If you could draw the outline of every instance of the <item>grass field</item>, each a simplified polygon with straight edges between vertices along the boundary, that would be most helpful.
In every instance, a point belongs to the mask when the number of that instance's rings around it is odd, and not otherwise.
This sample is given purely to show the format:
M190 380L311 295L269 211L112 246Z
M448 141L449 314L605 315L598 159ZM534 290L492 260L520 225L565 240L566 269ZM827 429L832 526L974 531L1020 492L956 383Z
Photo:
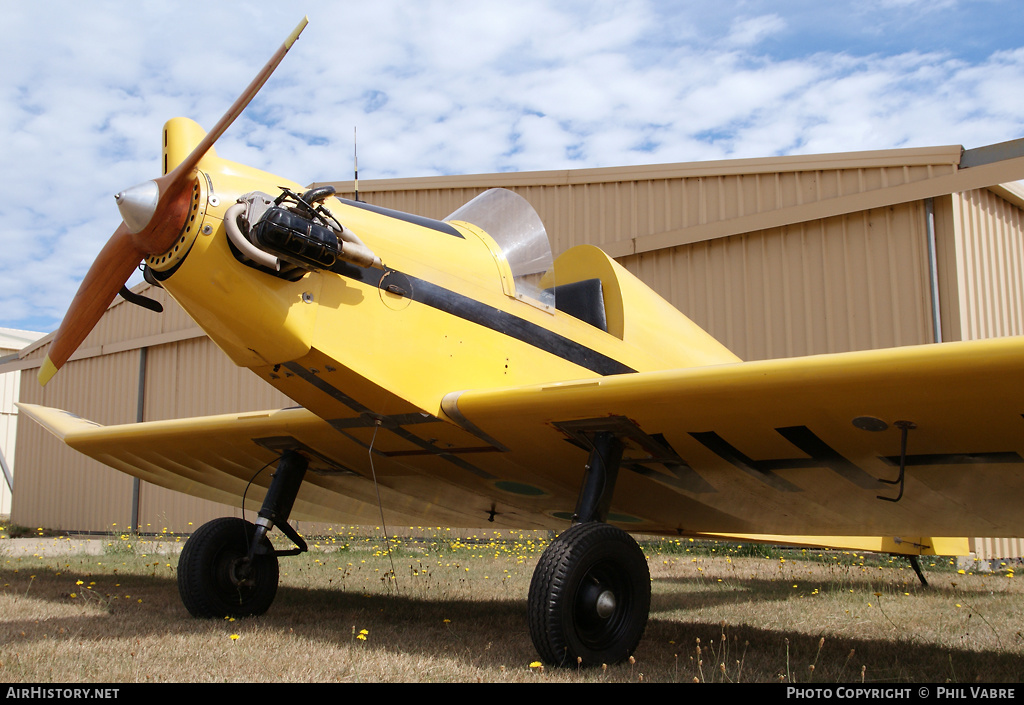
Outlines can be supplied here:
M352 527L312 541L310 553L281 560L281 586L274 604L265 616L241 620L193 620L181 605L176 587L177 539L171 536L140 538L124 534L105 538L98 556L67 549L72 540L52 536L53 550L17 551L15 541L0 539L0 682L266 682L507 681L898 683L903 682L1019 682L1024 680L1024 585L1010 564L985 574L957 570L947 557L921 561L932 586L924 589L905 560L846 552L806 551L665 539L642 542L652 573L652 611L645 635L631 663L585 670L539 668L527 628L526 598L532 570L546 542L509 531L456 538L444 530L430 531L424 540L394 539L390 558L380 538L363 536Z

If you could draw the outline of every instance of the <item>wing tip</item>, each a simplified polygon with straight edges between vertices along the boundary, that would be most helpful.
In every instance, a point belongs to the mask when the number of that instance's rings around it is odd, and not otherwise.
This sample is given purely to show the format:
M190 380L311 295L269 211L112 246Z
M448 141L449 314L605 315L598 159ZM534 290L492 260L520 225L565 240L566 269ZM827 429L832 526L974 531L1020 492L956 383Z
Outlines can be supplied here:
M63 410L30 403L16 402L19 412L30 418L59 439L67 443L71 440L82 435L82 431L87 433L103 426Z

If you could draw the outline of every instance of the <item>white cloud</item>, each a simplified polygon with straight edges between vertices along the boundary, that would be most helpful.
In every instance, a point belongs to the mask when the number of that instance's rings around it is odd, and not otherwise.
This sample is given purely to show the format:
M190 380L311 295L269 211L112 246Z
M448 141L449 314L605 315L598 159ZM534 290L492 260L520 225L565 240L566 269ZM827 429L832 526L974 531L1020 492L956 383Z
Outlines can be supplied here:
M311 16L311 23L276 75L216 147L221 155L301 182L348 178L352 170L352 126L359 126L361 178L585 167L962 143L970 148L1024 135L1024 64L1022 41L1004 27L1020 16L1013 0L991 0L971 33L944 35L940 46L916 44L928 33L905 33L907 18L935 23L964 16L960 4L887 0L847 5L799 1L784 5L755 0L700 5L639 0L593 3L534 0L511 3L382 1L326 4ZM0 183L5 197L0 208L0 326L54 328L91 260L119 221L111 194L157 174L162 123L173 115L187 115L210 128L298 20L301 13L284 3L206 3L191 10L181 4L48 2L46 13L26 3L5 5L6 38L0 51L0 114Z
M746 18L737 18L733 21L729 34L725 39L725 45L737 47L750 47L757 44L766 37L777 33L785 29L786 23L782 18L775 14Z

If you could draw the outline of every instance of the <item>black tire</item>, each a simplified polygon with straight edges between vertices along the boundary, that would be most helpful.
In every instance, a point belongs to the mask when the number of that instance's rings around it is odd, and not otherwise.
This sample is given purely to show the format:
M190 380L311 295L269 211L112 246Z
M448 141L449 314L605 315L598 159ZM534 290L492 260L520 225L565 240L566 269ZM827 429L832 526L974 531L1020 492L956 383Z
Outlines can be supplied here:
M254 535L255 525L240 518L228 517L210 521L199 528L185 543L178 564L178 588L184 606L196 618L244 617L262 614L269 608L276 594L279 575L277 556L272 553L256 555L245 576L245 566L249 543ZM262 545L271 550L269 541L264 537Z
M541 658L549 664L565 666L613 664L627 659L639 644L648 620L651 592L650 575L646 559L637 543L625 532L607 524L591 522L576 525L561 534L542 554L532 578L528 601L531 638Z

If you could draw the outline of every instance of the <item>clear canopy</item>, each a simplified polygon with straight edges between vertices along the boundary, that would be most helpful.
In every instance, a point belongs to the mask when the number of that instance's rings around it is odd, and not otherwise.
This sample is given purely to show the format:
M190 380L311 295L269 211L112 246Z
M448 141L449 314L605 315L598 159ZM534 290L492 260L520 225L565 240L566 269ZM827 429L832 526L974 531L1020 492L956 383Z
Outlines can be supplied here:
M542 276L552 268L553 258L546 230L538 214L526 200L512 191L497 188L485 191L447 217L444 221L463 221L483 229L499 246L512 272L517 296L527 296L553 308L555 304L554 291L541 289L538 285Z

